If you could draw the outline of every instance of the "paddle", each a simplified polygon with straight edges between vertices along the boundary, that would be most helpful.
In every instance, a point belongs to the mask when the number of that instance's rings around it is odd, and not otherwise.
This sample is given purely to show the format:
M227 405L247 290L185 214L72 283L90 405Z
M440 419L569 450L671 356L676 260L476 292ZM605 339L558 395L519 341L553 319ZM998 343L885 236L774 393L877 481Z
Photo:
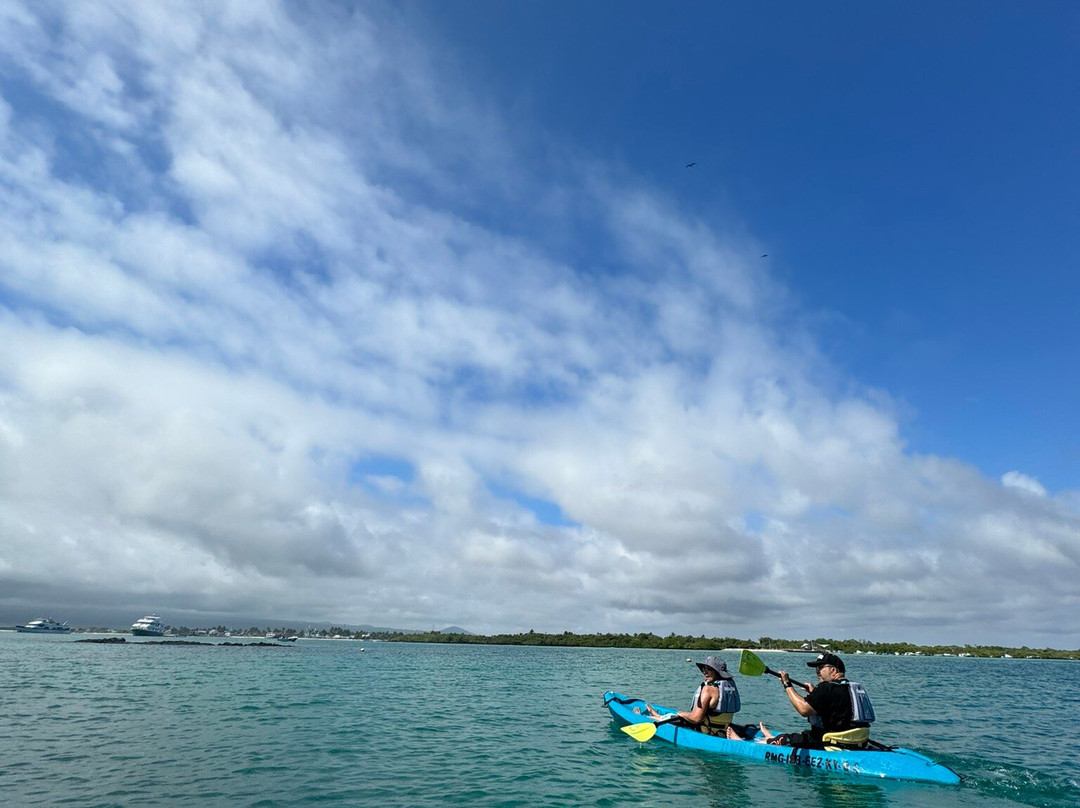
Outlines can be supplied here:
M744 675L753 676L757 676L766 673L779 678L779 673L766 666L762 659L751 651L744 649L741 653L739 667L739 672ZM796 685L807 691L811 690L810 685L793 680L791 680L792 684Z
M651 739L655 735L656 731L657 725L675 720L678 714L668 714L656 720L622 726L621 730L639 742L645 742Z

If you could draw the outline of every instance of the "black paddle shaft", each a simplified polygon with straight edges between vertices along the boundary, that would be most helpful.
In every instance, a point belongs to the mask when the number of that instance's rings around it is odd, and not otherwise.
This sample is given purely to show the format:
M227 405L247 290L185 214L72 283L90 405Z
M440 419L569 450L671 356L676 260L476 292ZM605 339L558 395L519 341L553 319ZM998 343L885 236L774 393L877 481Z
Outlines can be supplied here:
M801 682L790 680L792 684L796 685L800 687L808 692L811 690L811 685ZM766 666L764 672L780 678L780 674L777 672Z

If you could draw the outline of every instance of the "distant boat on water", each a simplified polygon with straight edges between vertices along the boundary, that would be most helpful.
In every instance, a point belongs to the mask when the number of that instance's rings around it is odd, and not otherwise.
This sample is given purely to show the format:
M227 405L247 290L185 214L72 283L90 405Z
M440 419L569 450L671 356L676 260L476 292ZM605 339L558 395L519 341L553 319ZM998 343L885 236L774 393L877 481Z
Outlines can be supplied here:
M154 613L141 618L134 623L131 628L132 634L136 636L163 636L165 631L165 627L160 617Z
M60 623L50 618L42 618L31 621L24 625L16 625L16 632L29 633L64 634L70 633L73 630L66 624L68 622Z

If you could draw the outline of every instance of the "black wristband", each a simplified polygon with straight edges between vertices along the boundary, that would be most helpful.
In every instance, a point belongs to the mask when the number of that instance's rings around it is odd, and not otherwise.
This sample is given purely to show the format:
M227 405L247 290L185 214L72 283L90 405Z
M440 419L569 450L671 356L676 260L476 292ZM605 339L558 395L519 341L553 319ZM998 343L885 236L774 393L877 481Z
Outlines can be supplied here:
M793 685L791 682L786 682L788 683L784 683L784 689L790 688L794 686Z

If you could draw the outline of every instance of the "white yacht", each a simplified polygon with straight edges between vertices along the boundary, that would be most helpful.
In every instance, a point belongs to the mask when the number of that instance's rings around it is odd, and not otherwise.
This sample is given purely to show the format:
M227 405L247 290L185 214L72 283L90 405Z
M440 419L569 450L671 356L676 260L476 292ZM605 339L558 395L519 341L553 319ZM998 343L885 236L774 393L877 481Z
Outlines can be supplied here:
M131 628L132 634L136 636L163 636L165 631L165 627L160 617L154 613L141 618L134 623Z
M49 618L42 618L31 621L25 625L16 625L16 632L29 633L67 634L71 632L72 628L68 626L67 622L61 623Z

